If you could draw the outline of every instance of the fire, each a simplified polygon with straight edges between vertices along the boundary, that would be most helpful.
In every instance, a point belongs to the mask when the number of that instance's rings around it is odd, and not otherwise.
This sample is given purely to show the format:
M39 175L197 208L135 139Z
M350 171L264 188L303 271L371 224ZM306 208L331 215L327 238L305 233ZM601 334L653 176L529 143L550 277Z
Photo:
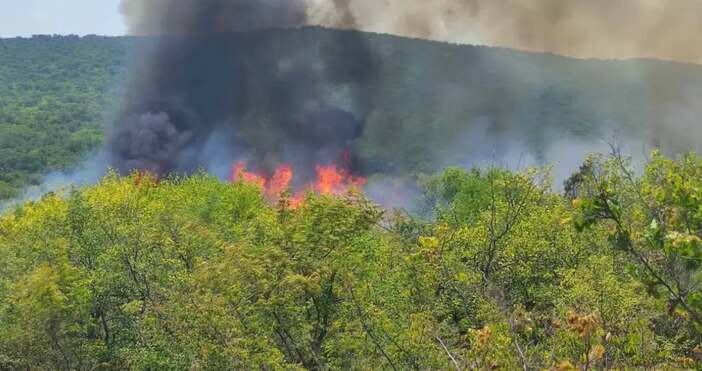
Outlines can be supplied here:
M272 202L276 202L281 199L284 193L293 191L292 186L294 175L292 168L286 164L279 166L270 177L264 175L249 171L245 162L239 161L233 165L230 180L233 182L241 182L254 184L260 187L268 200ZM316 180L314 183L307 185L306 190L313 191L325 195L340 195L346 193L352 188L362 188L367 182L367 178L351 176L345 169L340 168L336 165L318 165L315 167L316 173ZM291 208L296 208L304 204L304 190L296 192L293 196L289 197L288 201Z
M335 165L324 166L316 165L317 181L313 188L316 191L321 194L332 195L337 195L346 193L350 187L361 188L366 184L367 178L353 177L348 174L346 170L340 169Z
M272 177L269 181L267 186L266 192L269 197L278 197L290 189L291 184L293 177L293 173L292 168L288 165L282 165L277 168Z
M317 182L314 186L314 189L321 194L337 194L343 192L345 176L339 171L335 165L325 166L317 165L316 168L317 178Z
M262 188L264 188L266 184L267 180L263 176L247 171L247 167L246 163L242 161L237 161L232 169L232 173L229 179L234 182L242 182L256 184Z

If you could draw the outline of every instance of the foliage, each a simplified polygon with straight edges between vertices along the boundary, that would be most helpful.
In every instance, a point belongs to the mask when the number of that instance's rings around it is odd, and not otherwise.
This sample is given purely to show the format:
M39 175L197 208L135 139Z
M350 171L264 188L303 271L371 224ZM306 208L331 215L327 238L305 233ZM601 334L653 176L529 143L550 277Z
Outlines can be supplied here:
M302 207L291 208L287 199L270 206L256 186L240 183L227 184L203 174L157 180L141 173L123 177L111 173L96 185L50 195L0 216L0 369L94 370L131 369L556 369L663 369L700 368L702 299L702 159L692 154L673 161L656 153L640 177L621 156L590 158L567 183L564 196L553 191L548 171L465 170L454 167L422 180L421 215L382 210L357 192L334 198L310 194ZM368 119L364 135L355 145L368 169L402 173L435 169L438 159L450 161L469 120L488 120L492 126L475 131L488 139L507 133L540 150L557 132L588 139L599 132L602 116L626 123L661 117L634 104L649 101L623 93L643 88L603 73L600 62L582 62L496 50L435 44L366 34L383 80L373 82L373 107L357 108ZM124 78L124 58L134 46L128 38L37 37L0 40L0 199L12 197L27 183L37 183L44 172L68 168L102 141L104 115L119 105L112 84ZM310 28L288 33L290 45L301 35L328 35L324 45L335 45L332 32ZM546 59L553 72L540 79L525 79L523 71L537 71ZM581 103L595 93L606 104L594 114ZM688 84L697 71L692 66L669 72ZM343 106L348 91L325 92ZM270 66L280 67L279 58L272 53ZM306 58L316 58L314 52L299 52ZM274 30L265 37L282 37Z
M329 79L306 79L304 90L314 92L319 107L338 107L364 123L363 130L350 146L365 174L389 173L412 176L417 172L432 173L448 164L499 162L503 153L545 162L569 160L554 157L555 150L574 141L590 149L593 141L609 137L613 131L633 142L652 143L674 152L700 148L696 134L698 110L690 104L679 108L690 115L677 115L671 126L671 107L702 100L702 90L687 88L702 84L702 74L699 66L652 61L604 61L580 60L501 49L434 42L368 33L307 27L294 30L269 30L223 36L221 42L231 42L248 52L223 56L212 63L232 63L224 75L247 71L241 82L245 88L223 98L235 106L235 117L221 117L221 121L250 122L249 129L236 134L250 147L259 148L284 141L290 133L261 129L271 127L270 98L282 95L281 87L253 84L281 74L280 65L317 66ZM106 127L113 124L115 110L125 101L142 96L137 89L145 88L139 76L147 71L154 40L147 37L39 36L27 39L0 39L0 200L15 197L22 187L37 184L47 172L70 169L102 142ZM209 96L212 88L204 83L183 94ZM651 100L651 81L656 81L656 90L667 92ZM193 121L211 119L210 113Z
M70 169L90 151L95 149L102 141L106 112L111 112L117 104L116 83L124 74L125 40L101 37L53 36L37 36L30 39L0 39L0 200L14 197L23 186L39 182L42 175L49 171Z
M675 162L656 155L642 177L629 179L616 160L591 160L578 185L579 198L572 202L550 190L548 174L536 170L518 173L495 169L466 171L452 168L426 182L423 218L381 210L356 192L335 198L310 194L302 207L290 208L286 199L270 206L256 185L241 183L226 184L206 175L158 180L139 173L126 178L110 174L98 184L24 205L0 218L0 369L506 369L675 368L694 367L700 359L700 335L695 316L700 307L694 299L698 266L687 262L695 251L696 193L700 160L692 155ZM653 227L648 215L657 215L658 226Z

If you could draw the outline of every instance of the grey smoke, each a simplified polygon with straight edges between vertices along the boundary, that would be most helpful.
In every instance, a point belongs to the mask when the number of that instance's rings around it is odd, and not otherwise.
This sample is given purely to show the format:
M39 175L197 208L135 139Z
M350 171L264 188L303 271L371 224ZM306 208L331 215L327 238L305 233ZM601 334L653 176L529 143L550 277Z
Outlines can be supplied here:
M673 31L652 32L673 20L685 4L672 2L665 16L643 15L630 39L611 29L614 19L631 17L637 5L627 0L609 8L600 0L587 3L536 1L532 3L479 0L464 1L268 0L158 0L148 1L124 0L122 8L131 33L148 36L135 54L124 106L108 134L109 164L125 174L136 168L160 173L192 173L201 167L224 178L232 161L243 158L263 173L285 161L296 167L302 184L312 175L314 163L339 162L346 150L352 151L352 171L366 175L385 174L392 178L372 177L369 192L381 199L392 192L402 204L409 196L393 191L412 171L434 173L447 165L521 167L554 163L558 183L579 166L586 153L607 151L611 131L624 131L627 151L639 160L653 147L662 147L672 153L698 146L701 90L698 75L678 65L663 66L645 61L609 64L606 71L616 75L615 84L596 70L605 64L571 61L562 69L563 60L525 54L515 60L510 52L473 48L448 53L439 44L423 45L422 53L406 54L406 40L368 37L359 33L300 28L307 24L382 31L426 38L471 41L580 56L649 56L685 60L681 53L666 54L652 46L620 47L645 34L654 46ZM637 112L622 117L620 107L629 99ZM585 122L571 122L570 111L589 114ZM566 107L562 116L539 110L550 107ZM590 31L577 40L568 37L584 27ZM687 35L686 27L677 27L675 35ZM408 107L404 111L388 112L390 107ZM641 10L651 4L640 2Z
M622 59L637 58L654 58L681 62L702 63L702 2L695 0L382 0L339 0L332 2L325 0L308 0L311 23L445 41L506 47L529 51L546 52L582 58ZM343 17L328 17L339 2L345 3Z
M68 193L75 187L97 183L100 179L106 175L109 170L109 154L103 150L89 154L87 160L71 171L55 171L45 175L40 185L26 187L18 197L4 202L0 202L0 213L8 211L15 207L19 206L28 201L37 201L49 193L64 194Z
M146 170L157 174L161 174L170 169L174 168L183 149L191 139L192 135L188 130L180 131L171 123L169 115L163 112L148 112L125 117L123 122L128 123L118 127L112 137L113 145L119 149L124 161L121 165L120 170L127 172L133 169Z
M305 24L307 20L307 5L304 0L149 0L122 0L121 7L129 32L138 35L200 35L270 28L286 28L295 27Z
M307 23L307 4L300 0L170 0L145 1L123 0L122 9L131 33L151 36L152 42L144 45L133 70L131 88L127 101L108 139L113 166L124 173L136 169L149 170L162 175L174 172L187 173L210 167L215 142L223 158L215 161L234 161L227 156L243 156L251 160L253 166L265 172L285 161L304 170L299 172L300 182L313 175L313 164L339 161L344 153L363 132L364 116L370 102L359 87L373 78L374 70L370 61L370 52L358 34L346 33L326 42L331 44L344 43L348 54L329 53L321 46L314 55L308 55L300 46L270 37L267 29L291 29ZM345 91L344 101L336 102L321 90L322 85Z

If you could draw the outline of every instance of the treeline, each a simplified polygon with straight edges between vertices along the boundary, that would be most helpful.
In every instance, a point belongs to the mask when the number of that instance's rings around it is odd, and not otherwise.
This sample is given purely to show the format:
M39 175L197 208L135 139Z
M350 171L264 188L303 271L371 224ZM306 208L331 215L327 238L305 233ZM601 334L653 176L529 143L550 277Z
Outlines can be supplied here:
M230 87L223 96L236 110L234 117L199 117L192 121L241 122L240 127L268 128L281 107L271 103L280 98L292 105L305 105L295 100L295 78L277 81L282 65L313 67L337 78L304 79L304 90L318 92L314 98L319 104L349 112L364 124L361 136L349 144L364 174L389 173L412 176L417 172L432 172L447 165L504 162L522 155L536 163L565 162L558 149L566 146L582 152L595 151L602 140L617 142L623 138L636 154L639 146L662 149L668 154L700 149L698 131L702 97L702 70L699 66L655 61L603 61L581 60L495 48L456 45L384 35L308 27L293 30L272 30L220 36L218 42L246 53L224 53L218 47L211 52L220 57L214 65L241 79L236 88ZM111 114L121 106L119 100L135 99L143 81L128 81L130 66L135 74L146 67L157 39L131 37L58 37L42 36L29 39L0 39L0 200L15 196L23 186L37 184L48 171L72 168L103 140L104 125L114 125ZM287 140L286 133L268 129L237 132L253 150ZM211 96L213 88L227 79L202 80L197 89L183 92L187 96Z
M339 197L309 195L302 206L291 209L285 199L271 206L254 184L226 183L205 175L156 181L139 173L129 177L108 176L98 184L27 204L0 218L0 369L108 370L113 369L551 369L674 369L699 367L701 359L702 158L692 155L673 160L655 154L642 176L636 176L623 158L591 157L567 184L566 196L551 191L548 173L536 170L514 173L498 169L474 170L448 169L440 175L424 179L420 216L379 209L358 192Z
M55 36L38 36L31 39L0 39L0 200L15 197L23 186L39 183L43 175L49 171L69 169L77 164L87 152L94 149L102 142L103 126L108 114L118 105L117 83L125 73L125 60L128 39L99 37Z

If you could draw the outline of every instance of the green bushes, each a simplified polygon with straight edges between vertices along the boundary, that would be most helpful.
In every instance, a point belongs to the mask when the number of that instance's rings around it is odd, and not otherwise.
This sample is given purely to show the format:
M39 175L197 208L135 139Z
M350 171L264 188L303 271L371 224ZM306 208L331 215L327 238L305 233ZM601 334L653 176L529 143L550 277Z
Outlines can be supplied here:
M310 195L303 206L268 205L256 186L241 183L227 184L205 175L156 181L142 174L122 178L112 174L94 186L78 189L65 196L51 195L0 217L0 367L42 369L476 369L670 368L693 367L700 359L700 336L696 320L699 268L686 262L699 231L695 228L696 172L701 160L691 155L675 162L656 156L643 177L626 184L629 172L614 159L591 162L579 179L579 197L572 202L550 191L541 172L471 171L451 169L427 182L425 202L433 212L421 219L381 210L359 194L334 197ZM619 224L595 205L614 205L615 194L629 234L623 246ZM660 250L647 244L665 227ZM656 228L646 215L667 215ZM644 252L653 274L637 255ZM650 214L636 205L658 208Z

